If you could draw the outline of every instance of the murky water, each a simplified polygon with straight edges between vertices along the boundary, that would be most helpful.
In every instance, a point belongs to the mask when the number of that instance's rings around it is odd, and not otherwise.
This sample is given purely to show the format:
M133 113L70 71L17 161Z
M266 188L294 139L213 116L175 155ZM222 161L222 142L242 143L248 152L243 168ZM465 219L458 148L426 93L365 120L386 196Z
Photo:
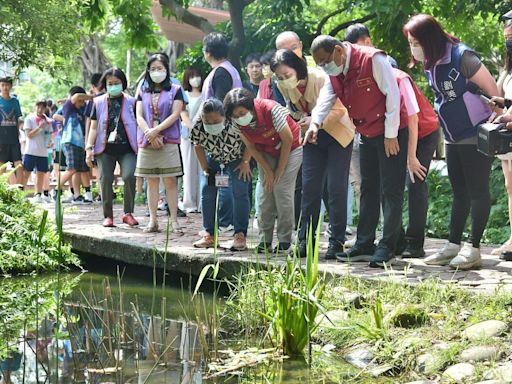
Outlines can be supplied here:
M12 293L12 310L2 312L4 316L0 331L0 352L5 354L8 347L10 357L0 362L3 379L16 383L216 383L259 383L270 384L293 383L342 383L351 381L359 373L340 359L320 353L314 353L313 364L310 369L304 360L280 360L267 351L265 355L247 340L232 340L227 332L219 330L220 345L214 347L212 331L220 328L207 325L216 321L215 312L222 313L222 299L215 301L211 293L202 293L191 298L196 284L185 276L165 275L165 287L162 287L163 273L135 267L118 267L98 258L87 266L94 272L54 274L38 278L26 277L0 280L0 288L5 293ZM204 360L205 350L213 357L216 348L223 361ZM227 374L213 373L209 368L210 363L218 364ZM204 288L209 292L219 288L210 283ZM259 359L263 361L250 368L246 366ZM242 349L246 351L243 356L236 353Z

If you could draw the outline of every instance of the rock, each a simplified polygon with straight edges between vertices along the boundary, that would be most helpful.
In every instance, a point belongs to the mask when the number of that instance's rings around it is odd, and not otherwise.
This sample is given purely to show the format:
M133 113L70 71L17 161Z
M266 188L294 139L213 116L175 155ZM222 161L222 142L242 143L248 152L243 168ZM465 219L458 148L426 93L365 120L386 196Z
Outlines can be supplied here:
M349 363L357 368L361 369L365 369L372 361L374 357L372 352L368 350L366 346L357 346L351 349L345 354L344 359Z
M474 340L479 339L496 337L501 335L509 329L507 324L501 321L495 320L488 320L473 325L463 331L462 336L470 340Z
M473 375L475 371L475 367L471 364L467 363L460 363L455 365L448 367L442 375L446 377L457 382L462 382Z
M315 320L319 327L323 328L327 328L336 326L342 323L348 319L348 312L340 310L333 310L325 313L325 314L318 314Z
M384 321L398 327L407 328L412 328L421 326L426 324L429 320L428 314L425 311L423 307L419 305L405 304L401 304L385 317Z
M485 372L483 376L483 379L488 380L496 380L503 381L508 383L512 382L512 363L506 363L506 364L496 367Z
M444 361L440 358L430 353L424 353L426 354L419 355L416 360L416 369L420 374L430 375L442 368Z
M494 361L499 360L502 354L497 347L491 346L475 346L467 349L461 352L459 359L462 362L468 362L472 361L476 362L481 361L487 361L492 360Z
M346 292L342 294L342 298L341 299L346 305L351 306L352 306L357 309L361 309L362 307L362 303L364 300L360 294L356 292Z

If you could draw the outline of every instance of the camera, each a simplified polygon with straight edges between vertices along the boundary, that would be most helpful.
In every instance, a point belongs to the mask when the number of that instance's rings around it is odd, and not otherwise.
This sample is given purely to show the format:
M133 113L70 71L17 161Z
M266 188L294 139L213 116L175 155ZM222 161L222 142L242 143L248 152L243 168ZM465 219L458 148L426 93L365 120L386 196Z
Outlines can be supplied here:
M496 155L512 152L512 131L507 129L506 128L506 124L485 123L478 126L478 140L477 145L478 151L490 157L494 157Z

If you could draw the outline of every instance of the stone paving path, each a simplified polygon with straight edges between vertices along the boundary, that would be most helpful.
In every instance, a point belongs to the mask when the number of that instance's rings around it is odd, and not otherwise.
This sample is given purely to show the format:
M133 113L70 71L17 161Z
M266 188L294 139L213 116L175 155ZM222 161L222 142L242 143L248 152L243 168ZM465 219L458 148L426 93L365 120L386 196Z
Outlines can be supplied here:
M165 231L157 234L144 234L141 229L149 222L143 206L136 206L135 218L141 223L140 228L131 228L119 223L123 208L119 205L115 205L115 228L105 228L101 226L102 217L100 204L96 203L92 205L72 206L65 206L64 229L66 238L76 250L139 265L163 267L165 258L167 269L198 275L203 266L214 261L214 250L200 250L192 248L192 243L200 238L198 233L201 229L201 214L190 214L185 218L180 218L179 222L183 226L185 234L180 237L171 234L167 253L165 257ZM366 263L343 264L335 261L329 262L321 261L320 270L339 275L350 274L361 278L382 279L389 279L399 282L414 284L431 277L437 278L445 284L453 284L473 290L491 293L499 287L512 292L512 262L505 262L490 254L492 247L484 246L483 250L483 265L480 270L470 271L454 271L446 267L427 266L421 260L411 259L398 260L389 270L369 268ZM235 273L243 263L256 262L257 258L253 251L241 252L233 252L220 249L217 253L223 275ZM425 248L428 255L443 244L443 240L435 239L428 239ZM250 227L248 238L248 244L250 248L257 246L256 231ZM163 212L159 212L160 227L165 229L167 217ZM221 236L219 240L220 245L228 244L231 236ZM326 249L326 238L322 237L321 249ZM284 260L284 257L277 257L278 262ZM49 204L48 209L53 209Z

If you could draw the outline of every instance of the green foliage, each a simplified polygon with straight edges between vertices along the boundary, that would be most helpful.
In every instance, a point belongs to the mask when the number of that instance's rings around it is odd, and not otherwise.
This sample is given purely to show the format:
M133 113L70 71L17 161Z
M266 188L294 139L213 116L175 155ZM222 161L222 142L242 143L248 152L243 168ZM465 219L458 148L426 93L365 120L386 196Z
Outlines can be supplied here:
M7 185L7 175L0 177L0 274L24 273L55 270L64 265L80 265L75 255L71 253L70 245L63 245L60 253L59 246L59 236L52 223L43 222L43 213L26 200L23 193L16 187ZM39 242L38 234L41 230L41 225L44 226L43 235Z
M79 10L83 4L83 0L48 0L43 3L35 0L11 0L0 4L0 18L2 26L0 30L0 61L10 62L15 66L18 73L24 68L30 65L34 65L40 68L49 68L55 71L63 66L67 57L75 57L80 46L76 43L80 37L80 15Z

